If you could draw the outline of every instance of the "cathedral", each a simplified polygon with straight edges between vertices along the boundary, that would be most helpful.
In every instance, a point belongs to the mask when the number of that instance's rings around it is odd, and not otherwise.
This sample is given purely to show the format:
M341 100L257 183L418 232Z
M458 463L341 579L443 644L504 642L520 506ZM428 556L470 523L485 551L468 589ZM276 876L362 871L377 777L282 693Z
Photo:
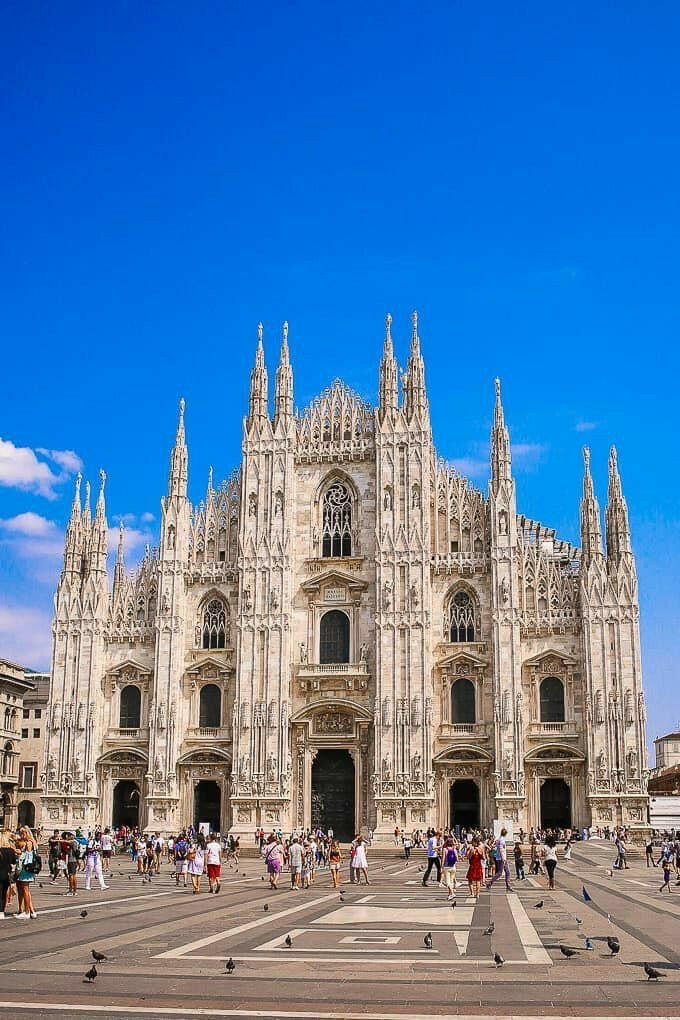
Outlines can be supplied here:
M625 825L640 836L647 827L647 767L636 570L615 448L610 451L604 544L587 448L584 452L580 549L557 537L555 530L517 512L510 443L497 379L490 443L490 484L485 494L437 455L432 436L417 316L414 312L408 362L400 380L388 315L375 408L337 379L301 413L295 412L287 323L283 328L272 412L260 325L238 469L218 486L209 475L205 497L195 506L188 498L188 452L182 399L157 547L148 550L135 573L125 571L123 527L112 577L108 576L104 471L93 514L87 484L82 506L79 477L65 539L64 564L55 596L51 697L43 774L43 818L46 826L133 824L168 833L192 822L245 836L257 827L291 829L320 825L344 839L372 828L377 839L430 824L491 827L495 818L519 827Z

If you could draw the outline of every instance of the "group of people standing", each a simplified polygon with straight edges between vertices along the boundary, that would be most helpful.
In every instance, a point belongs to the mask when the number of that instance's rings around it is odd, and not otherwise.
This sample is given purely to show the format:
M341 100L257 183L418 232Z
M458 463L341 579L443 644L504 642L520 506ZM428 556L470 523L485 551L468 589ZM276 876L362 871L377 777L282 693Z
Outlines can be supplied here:
M0 834L0 920L5 919L10 904L16 893L17 909L12 916L19 920L33 919L37 917L32 898L32 886L41 869L42 863L38 850L37 840L29 827L21 825L17 832L3 830Z

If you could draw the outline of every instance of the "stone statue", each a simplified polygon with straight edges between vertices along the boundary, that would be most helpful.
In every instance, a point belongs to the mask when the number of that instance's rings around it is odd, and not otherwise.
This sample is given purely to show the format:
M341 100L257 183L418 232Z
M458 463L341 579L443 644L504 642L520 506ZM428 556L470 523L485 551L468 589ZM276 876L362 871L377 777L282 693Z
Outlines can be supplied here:
M501 595L501 599L504 604L508 604L510 597L510 586L508 581L506 577L504 577L501 582L501 588L500 586Z
M409 598L412 608L417 608L420 600L419 595L418 585L414 582L409 589Z
M389 781L391 778L392 767L391 764L391 758L388 753L383 759L382 765L383 767L383 776L384 780Z
M392 602L393 585L392 581L388 580L384 582L383 589L383 609L388 610L391 608Z
M386 486L384 494L384 511L392 511L392 494L391 490L389 486Z
M421 776L421 771L422 761L420 753L416 752L413 757L413 775L415 780L420 780Z
M243 590L243 594L244 608L247 613L252 609L252 602L251 591L249 587L245 587Z
M501 511L499 515L499 531L500 535L507 535L507 515L505 511Z
M305 665L308 663L308 655L306 643L304 641L300 643L300 664Z
M158 707L157 717L158 723L157 723L159 731L163 731L165 728L165 706L164 702L161 702Z
M607 757L606 753L604 749L602 749L598 757L598 778L601 780L605 779L607 775Z
M367 662L368 652L368 646L365 642L361 644L360 651L360 660L363 664Z
M267 775L269 781L275 781L277 777L277 759L273 752L270 753L267 759Z

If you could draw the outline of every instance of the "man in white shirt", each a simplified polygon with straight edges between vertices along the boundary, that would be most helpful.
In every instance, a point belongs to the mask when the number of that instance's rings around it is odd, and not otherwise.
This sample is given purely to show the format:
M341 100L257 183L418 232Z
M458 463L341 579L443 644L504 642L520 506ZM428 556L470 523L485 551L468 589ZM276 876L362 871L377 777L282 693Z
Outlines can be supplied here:
M219 839L215 833L210 833L209 841L206 846L205 858L209 884L209 892L217 894L220 890L221 860L222 851Z
M302 867L303 855L303 851L297 837L293 837L288 849L290 867L291 883L291 888L298 891L300 887L300 879Z
M423 888L427 886L429 877L433 867L436 868L438 884L441 884L441 841L438 833L433 829L429 829L428 834L427 847L428 865L422 881Z
M494 876L487 885L489 889L501 875L504 875L507 891L512 891L510 883L510 872L507 857L507 851L506 842L507 830L504 826L500 832L495 844L496 858L496 870Z

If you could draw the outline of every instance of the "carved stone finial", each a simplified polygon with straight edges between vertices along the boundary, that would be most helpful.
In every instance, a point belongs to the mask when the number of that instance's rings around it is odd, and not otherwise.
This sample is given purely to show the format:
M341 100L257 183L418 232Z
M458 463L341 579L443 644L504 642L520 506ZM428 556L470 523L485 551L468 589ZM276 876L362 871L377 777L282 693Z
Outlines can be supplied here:
M418 312L414 309L411 316L412 326L412 335L413 339L416 339L418 335Z
M208 475L208 490L210 493L213 489L213 467L214 466L210 465Z
M501 387L500 378L496 377L494 380L495 392L496 400L500 402L501 396Z
M258 344L262 344L263 340L263 323L259 322L257 326L257 334Z
M285 344L288 340L288 322L284 321L282 325L282 339Z
M89 513L90 507L90 482L86 480L85 485L85 511Z
M617 451L616 446L612 445L610 449L609 456L609 461L612 469L616 470L617 466Z
M588 446L584 446L582 449L582 452L585 468L588 473L590 470L590 450Z

